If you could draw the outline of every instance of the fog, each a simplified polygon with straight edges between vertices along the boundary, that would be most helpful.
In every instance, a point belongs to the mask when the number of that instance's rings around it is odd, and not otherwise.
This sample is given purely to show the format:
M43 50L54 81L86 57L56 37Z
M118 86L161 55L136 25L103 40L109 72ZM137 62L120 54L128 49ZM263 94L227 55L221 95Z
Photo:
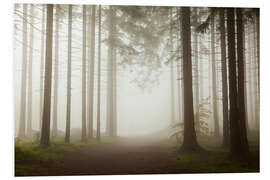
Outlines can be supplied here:
M150 85L145 88L140 88L136 83L132 82L138 75L140 69L117 67L117 119L118 135L123 136L143 135L149 133L155 132L168 127L171 121L170 100L170 83L169 68L167 64L162 64L162 68L155 83ZM82 81L81 68L82 64L81 57L82 53L81 42L81 23L73 22L72 38L72 72L71 107L71 128L81 128L81 95ZM65 131L66 106L67 60L67 18L64 18L60 29L59 42L60 51L59 52L59 73L58 106L58 129ZM39 31L41 28L40 18L35 19L33 54L33 111L33 129L38 130L39 126L40 110L39 106L40 100L40 51L40 43L41 35ZM15 118L16 132L17 134L19 122L21 77L22 44L20 40L22 39L22 31L19 30L22 25L21 20L17 25L16 33L14 37L14 90L15 96L14 100L15 108ZM105 132L106 122L106 99L107 65L106 61L107 53L107 47L104 42L102 45L102 50L101 87L101 130ZM95 71L94 112L94 117L96 117L96 103L97 91L96 87L97 81L97 74ZM41 17L41 10L37 5L36 12L36 16ZM73 11L81 11L81 7L75 7ZM94 119L94 127L96 127L96 122ZM15 16L15 22L19 18ZM97 61L94 68L97 69ZM102 37L105 39L105 32ZM22 11L22 7L18 10ZM52 84L52 89L54 88Z
M14 8L14 79L15 135L15 175L78 175L121 174L233 172L259 172L260 94L260 36L259 9L250 8L175 7L94 5L16 4Z

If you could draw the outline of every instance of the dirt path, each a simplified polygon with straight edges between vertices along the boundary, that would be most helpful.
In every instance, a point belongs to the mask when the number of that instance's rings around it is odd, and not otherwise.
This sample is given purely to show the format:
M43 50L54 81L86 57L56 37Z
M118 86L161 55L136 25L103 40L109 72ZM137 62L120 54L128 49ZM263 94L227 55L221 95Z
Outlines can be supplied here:
M66 153L63 160L58 165L54 165L44 170L40 175L78 175L123 174L131 174L172 173L184 173L189 171L183 167L180 167L175 158L175 153L171 147L163 140L151 139L146 137L144 138L121 138L114 143L106 143L97 145L93 147L84 148L78 151Z

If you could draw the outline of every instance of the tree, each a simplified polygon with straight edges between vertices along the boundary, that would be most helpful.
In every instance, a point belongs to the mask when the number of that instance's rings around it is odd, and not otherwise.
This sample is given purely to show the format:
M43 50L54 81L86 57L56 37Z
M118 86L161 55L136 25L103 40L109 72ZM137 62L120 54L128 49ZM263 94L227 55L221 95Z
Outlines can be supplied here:
M256 12L255 14L253 28L253 39L254 37L253 46L253 55L254 73L254 88L253 86L254 91L254 95L255 111L254 111L256 127L257 131L259 128L259 88L259 62L260 64L259 57L259 49L258 51L259 45L258 46L259 40L259 13L258 11L254 11Z
M107 68L108 66L107 79L108 83L107 84L107 115L106 132L107 132L109 136L116 136L117 132L116 123L117 125L116 108L116 73L117 69L116 64L116 49L115 45L116 37L116 22L115 11L112 6L109 7L108 18L109 33L108 42L108 55Z
M46 32L46 54L45 61L46 59L45 66L45 75L44 94L44 99L42 124L41 139L40 144L44 146L49 146L50 144L50 121L51 101L51 83L52 63L52 43L53 23L53 5L48 3L47 8L47 13Z
M217 113L217 103L216 86L216 59L215 42L216 44L215 35L215 16L211 16L211 49L212 73L212 91L213 109L214 127L214 136L217 137L219 136L219 123Z
M43 108L43 99L44 81L44 53L45 31L45 6L42 6L42 18L41 25L42 23L41 32L41 48L40 65L40 117L39 128L41 131L42 124Z
M174 80L175 82L174 73L174 65L173 60L170 60L170 78L171 90L170 94L171 100L171 123L172 125L175 124L175 104L174 99L175 101L174 92ZM170 54L172 54L173 49L173 45L172 28L173 28L172 25L172 15L173 17L172 7L170 10L170 16L171 20L170 25L170 52L171 50Z
M243 152L246 153L248 152L248 145L247 134L246 122L246 118L245 91L245 77L244 70L245 66L244 59L244 47L243 49L244 43L244 26L243 22L242 9L240 8L236 8L237 22L237 53L238 77L237 81L238 85L238 107L240 131L241 135L242 145Z
M229 131L228 112L228 93L227 88L228 90L227 83L227 71L226 52L226 48L225 29L225 23L224 10L222 7L219 11L220 25L220 38L221 56L222 82L222 97L223 115L223 139L222 146L224 147L228 147L229 145Z
M65 142L68 143L70 142L70 119L71 101L71 63L72 39L72 5L69 5L68 8L68 58L67 75L67 101L66 118L66 129Z
M52 136L53 138L57 137L58 127L57 123L58 107L58 77L59 59L59 12L59 5L56 5L55 8L55 45L55 54L54 77L54 87L53 110L53 119Z
M235 15L234 8L227 8L227 24L228 34L227 38L228 44L228 49L229 71L229 89L230 107L230 113L229 117L230 121L230 152L232 157L235 157L239 155L243 155L242 152L244 152L242 144L241 137L239 122L239 117L237 101L238 101L237 94L237 90L236 69L236 63L235 42Z
M18 137L25 138L26 134L25 133L25 118L26 96L26 82L27 64L27 41L28 43L27 36L28 29L27 26L27 20L28 6L27 4L23 4L23 35L22 40L23 44L22 49L22 61L21 80L21 94L20 99L21 97L20 108L20 121L19 128Z
M96 7L94 4L91 9L92 13L91 18L91 31L89 36L90 44L89 49L90 47L90 55L88 69L88 91L88 137L90 140L93 136L93 108L94 90L94 70L95 52L95 24L96 14L95 16L96 11Z
M32 135L32 69L33 51L33 43L34 37L33 26L31 26L30 29L30 40L29 57L29 62L28 67L29 65L28 72L28 116L27 129L27 133L28 137L31 137ZM34 8L32 4L30 6L30 16L31 16L30 20L30 24L33 25L34 23Z
M83 26L82 37L83 41L82 48L83 52L82 53L82 131L81 140L84 142L86 142L86 107L86 7L87 6L83 5Z
M100 89L101 73L101 5L99 5L99 11L98 18L99 16L98 31L98 86L97 91L98 95L97 104L97 133L96 137L99 142L100 140Z
M248 96L249 104L248 102L249 108L248 113L249 111L248 121L250 122L254 121L254 96L253 92L254 87L253 84L253 80L252 65L253 67L252 58L252 48L251 31L250 33L251 29L250 26L247 30L248 35L247 40L248 41L247 45L248 53L247 57L248 57L248 89L249 91Z
M182 39L183 67L183 72L184 94L184 134L183 143L180 149L183 152L198 151L200 148L197 142L195 129L194 124L194 117L193 102L192 81L192 67L191 60L192 62L191 55L191 46L190 13L190 8L188 7L184 7L182 8L181 9L181 31Z
M193 35L194 39L194 67L195 65L194 74L194 94L195 98L194 103L195 101L195 105L194 107L196 116L194 117L196 118L195 121L199 121L199 71L198 66L199 62L198 53L199 50L198 45L198 35L196 31L195 31ZM194 8L194 24L197 25L198 21L198 12L197 8ZM198 131L201 129L199 128L196 130ZM200 124L197 125L200 126Z

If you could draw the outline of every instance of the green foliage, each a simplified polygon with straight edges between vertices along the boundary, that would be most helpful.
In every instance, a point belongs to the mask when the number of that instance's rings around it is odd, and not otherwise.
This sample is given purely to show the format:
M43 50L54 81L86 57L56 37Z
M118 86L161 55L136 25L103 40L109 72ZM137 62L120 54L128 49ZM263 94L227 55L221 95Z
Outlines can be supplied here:
M101 142L97 142L94 138L87 143L82 142L78 141L78 142L65 143L64 141L60 141L52 142L49 147L43 147L39 145L39 133L37 133L35 141L24 140L20 138L15 138L15 176L22 176L35 173L38 173L39 169L48 166L48 165L58 163L63 157L64 153L69 152L73 152L78 150L81 148L90 147L96 145L100 143L110 143L115 142L116 138L107 137L101 138Z
M258 161L256 161L251 155L250 157L246 159L238 160L231 159L229 158L227 153L223 152L204 152L200 153L182 153L178 156L177 161L179 164L179 166L184 166L188 169L192 169L192 172L209 173L216 173L237 172L235 173L244 172L258 172Z
M199 105L199 113L195 113L194 118L195 129L197 136L207 136L211 135L210 129L209 129L207 121L210 117L211 112L208 110L206 106L209 104L209 98L207 98L200 104ZM183 137L184 129L184 125L183 121L172 126L172 128L176 129L176 131L169 137L174 138L178 141L181 141Z
M34 139L33 142L34 144L38 144L40 141L40 132L36 132L34 135Z
M30 172L34 172L38 171L40 167L47 166L45 165L56 163L63 158L63 154L66 152L72 152L78 150L79 148L91 146L93 143L86 144L81 142L76 142L68 144L67 144L63 142L57 142L53 143L48 147L42 147L38 144L35 143L37 142L27 143L22 143L22 140L17 140L15 147L15 175L17 176L26 175Z

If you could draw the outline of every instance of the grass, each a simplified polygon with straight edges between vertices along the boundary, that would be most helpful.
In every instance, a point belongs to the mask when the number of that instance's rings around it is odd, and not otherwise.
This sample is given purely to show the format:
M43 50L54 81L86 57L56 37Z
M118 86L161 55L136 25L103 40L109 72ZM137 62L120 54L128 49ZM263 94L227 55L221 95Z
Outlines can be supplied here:
M249 157L247 159L241 160L233 160L229 158L228 157L228 153L220 152L213 152L209 153L183 153L178 156L177 161L179 164L191 170L191 172L196 173L228 173L253 172L257 172L259 171L259 167L258 162L256 159L257 158Z
M222 139L215 138L211 137L198 137L198 141L202 147L206 150L205 152L189 153L179 153L176 160L180 165L186 167L186 169L190 170L190 173L230 173L253 172L259 172L259 158L258 141L254 138L249 138L249 144L250 152L245 159L231 159L229 156L229 150L227 149L221 148ZM181 143L178 143L178 145L174 147L175 150L179 149Z
M42 147L38 144L34 143L33 141L20 139L21 140L15 140L15 176L26 176L29 174L38 173L41 168L45 168L50 165L58 162L63 159L64 153L69 152L73 152L78 150L82 148L90 147L96 145L100 143L110 143L115 141L115 139L108 137L103 137L99 143L94 139L89 141L88 143L78 142L73 142L67 143L60 141L52 142L49 147Z

